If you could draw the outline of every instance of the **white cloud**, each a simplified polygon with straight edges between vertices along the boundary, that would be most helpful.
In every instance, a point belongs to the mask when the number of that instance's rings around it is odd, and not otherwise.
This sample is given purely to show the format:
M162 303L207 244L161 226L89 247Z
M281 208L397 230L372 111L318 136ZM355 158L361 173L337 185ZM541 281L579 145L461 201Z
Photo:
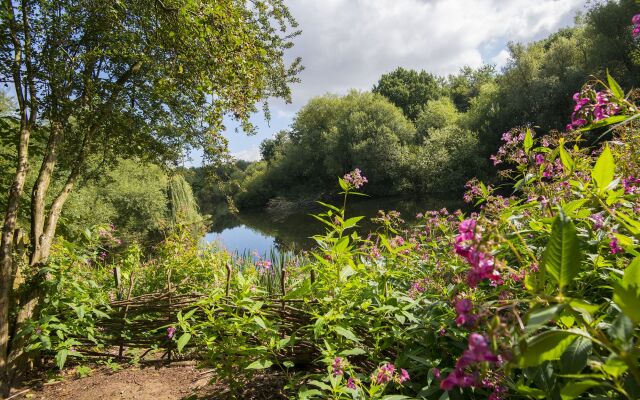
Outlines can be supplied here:
M255 158L259 141L288 126L297 111L312 97L328 93L345 93L351 88L369 91L382 74L389 72L399 66L445 75L456 72L465 65L477 67L485 63L494 63L500 68L508 60L506 46L509 41L526 42L539 39L573 23L576 12L585 6L583 0L320 0L287 0L287 4L303 32L295 41L295 46L285 54L290 59L300 56L306 69L300 75L301 83L292 85L293 103L288 105L278 100L273 101L271 108L273 118L271 126L257 120L260 130L257 136L248 137L230 134L231 147L238 157L244 159Z
M288 5L303 31L288 56L302 56L306 69L301 75L302 83L293 86L294 102L288 109L299 109L309 98L329 92L345 93L349 88L370 89L381 75L399 66L424 70L443 75L456 72L464 65L479 66L484 62L504 62L504 47L508 41L526 42L543 37L563 26L571 24L575 14L585 3L581 0L469 0L289 0Z
M502 69L502 68L506 66L510 58L510 54L508 50L504 49L502 49L498 54L491 58L491 63L495 64L498 71Z
M241 160L250 161L257 161L261 159L261 155L258 147L252 147L240 151L231 153L231 157L232 156L237 159Z

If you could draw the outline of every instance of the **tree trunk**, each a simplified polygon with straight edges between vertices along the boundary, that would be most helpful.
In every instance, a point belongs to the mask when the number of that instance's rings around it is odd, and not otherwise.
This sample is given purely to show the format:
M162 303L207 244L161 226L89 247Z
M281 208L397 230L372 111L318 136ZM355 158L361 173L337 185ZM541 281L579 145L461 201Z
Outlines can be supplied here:
M9 193L8 202L0 243L0 395L8 396L10 388L8 357L10 328L9 323L9 307L13 281L12 276L14 272L12 263L14 231L16 227L20 201L28 169L28 146L30 134L26 119L22 117L21 122L20 139L18 149L18 164L14 180Z
M57 159L57 147L62 137L63 129L60 123L54 122L51 126L51 132L49 138L45 155L41 165L38 177L32 191L31 204L31 238L32 250L30 256L30 265L33 266L39 263L48 256L49 250L48 246L43 247L43 243L49 243L49 247L51 241L45 235L44 227L45 225L45 199L51 180L52 175Z

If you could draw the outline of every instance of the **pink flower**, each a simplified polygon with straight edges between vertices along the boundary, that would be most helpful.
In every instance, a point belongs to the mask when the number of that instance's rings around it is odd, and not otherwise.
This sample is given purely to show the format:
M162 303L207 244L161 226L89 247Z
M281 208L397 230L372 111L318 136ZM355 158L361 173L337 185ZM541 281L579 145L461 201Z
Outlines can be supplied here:
M176 328L172 326L167 328L167 337L170 341L173 338L176 331Z
M346 384L347 388L352 389L356 389L356 386L353 378L351 377L349 377Z
M343 176L344 181L354 188L358 189L368 182L367 178L361 174L361 170L357 168L352 171L348 173Z
M618 239L614 237L615 238L612 238L609 244L611 254L616 254L620 253L624 251L619 245L618 243Z
M405 369L401 369L400 376L400 383L402 383L406 381L410 380L410 377L408 373Z
M336 357L332 365L332 372L334 377L339 375L343 375L344 373L343 359L340 357Z
M635 14L632 18L632 23L635 24L640 24L640 14Z
M598 230L602 229L604 225L604 219L601 213L597 213L592 215L589 219L593 222L593 229L597 231Z
M391 363L387 363L382 366L378 369L378 373L376 377L376 384L380 385L388 382L392 380L395 370L395 366Z

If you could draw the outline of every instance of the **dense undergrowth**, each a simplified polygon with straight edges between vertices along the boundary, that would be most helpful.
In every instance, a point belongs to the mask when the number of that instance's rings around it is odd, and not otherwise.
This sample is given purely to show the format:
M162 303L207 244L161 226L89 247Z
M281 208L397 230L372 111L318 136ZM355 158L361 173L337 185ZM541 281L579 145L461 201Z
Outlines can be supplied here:
M145 261L135 245L117 257L109 254L118 232L104 226L73 243L60 241L49 264L46 301L29 329L32 347L52 356L61 369L69 357L82 361L82 349L102 346L100 323L109 317L109 300L167 290L204 296L175 315L174 321L148 333L160 347L195 354L217 369L218 377L238 389L252 373L280 369L289 379L287 389L292 397L307 398L545 399L604 398L636 398L640 396L639 340L640 306L640 128L633 94L625 95L614 80L589 82L575 97L576 111L567 132L540 136L528 128L505 133L503 146L493 160L506 168L500 172L514 184L511 197L498 194L506 190L471 181L465 198L478 206L470 215L442 210L425 212L416 226L405 226L397 212L380 213L378 230L365 236L357 232L361 217L349 215L348 199L367 181L357 169L339 180L345 202L337 206L325 204L326 212L314 216L326 230L315 237L316 251L274 260L261 257L234 258L222 250L204 246L186 229L178 230L158 246L155 259ZM123 282L130 282L130 292L113 284L113 268L119 271Z

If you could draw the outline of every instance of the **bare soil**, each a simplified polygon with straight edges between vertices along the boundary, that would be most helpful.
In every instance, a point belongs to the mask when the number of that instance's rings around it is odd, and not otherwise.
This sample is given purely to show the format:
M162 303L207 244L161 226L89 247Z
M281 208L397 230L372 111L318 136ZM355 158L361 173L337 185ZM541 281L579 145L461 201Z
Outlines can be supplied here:
M233 395L227 386L221 383L211 382L214 377L213 372L196 368L194 365L172 364L164 366L130 367L114 373L110 368L101 367L92 371L90 377L76 378L73 371L69 371L62 381L54 382L34 382L31 387L16 390L11 400L33 399L38 400L104 400L108 399L125 400L180 400L229 399L286 399L287 397L283 392L284 378L276 373L255 376Z

